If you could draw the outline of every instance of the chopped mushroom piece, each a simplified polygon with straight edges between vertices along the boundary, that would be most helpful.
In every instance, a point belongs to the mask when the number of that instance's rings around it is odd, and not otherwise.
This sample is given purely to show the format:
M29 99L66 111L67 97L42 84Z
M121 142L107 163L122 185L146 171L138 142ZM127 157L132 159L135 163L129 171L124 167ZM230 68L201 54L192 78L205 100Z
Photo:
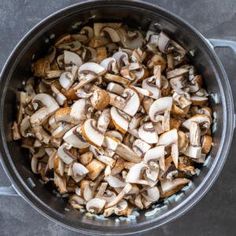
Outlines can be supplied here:
M45 184L52 181L56 190L65 198L74 209L91 214L102 214L105 218L112 215L128 217L132 215L133 209L149 209L154 202L158 204L181 189L191 181L192 176L197 175L201 164L205 162L213 144L211 126L215 112L211 109L208 92L204 86L204 79L190 63L196 61L188 58L190 53L163 31L158 32L148 31L145 38L144 32L118 22L97 22L92 25L85 25L76 33L62 35L56 39L49 53L34 61L31 68L33 76L23 82L22 90L16 94L19 103L16 118L11 125L12 139L18 141L22 148L26 148L29 153L32 173L40 177Z

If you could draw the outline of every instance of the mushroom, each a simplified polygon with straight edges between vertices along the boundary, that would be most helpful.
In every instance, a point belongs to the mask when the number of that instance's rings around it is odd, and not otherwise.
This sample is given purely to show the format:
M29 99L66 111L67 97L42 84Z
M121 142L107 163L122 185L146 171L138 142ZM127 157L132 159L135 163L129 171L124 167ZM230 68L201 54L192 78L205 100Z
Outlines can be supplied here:
M122 68L121 67L129 64L128 54L127 53L122 51L117 51L119 52L114 53L112 57L115 59L117 64L118 68Z
M69 200L70 203L72 207L76 209L80 209L84 207L82 206L86 204L86 202L81 197L75 194L71 196Z
M86 167L89 171L88 175L91 180L95 180L104 169L105 167L105 165L101 162L95 159L93 159Z
M118 41L119 43L120 39L119 35L116 30L110 27L104 27L102 30L102 32L104 32L108 34L112 41L113 42L117 43Z
M70 151L70 145L66 144L68 143L63 143L59 148L57 152L57 155L61 158L64 163L69 164L73 162L76 158Z
M104 134L106 131L109 125L111 119L110 110L111 109L105 109L105 111L104 109L98 119L97 124L97 126L98 130Z
M167 79L169 79L174 78L179 76L184 75L190 71L186 68L178 68L167 72Z
M202 147L198 146L192 146L190 144L184 153L185 155L191 158L196 159L200 159L202 154Z
M112 93L114 93L118 95L122 95L124 91L124 88L120 85L116 83L110 82L107 87L107 90Z
M86 99L80 99L73 103L72 107L71 105L70 115L71 117L74 122L77 123L83 122L86 118L87 103Z
M96 158L103 163L108 166L112 166L110 167L114 166L115 162L115 160L108 156L102 155L98 155Z
M128 162L139 163L141 160L141 158L131 149L127 146L121 143L119 143L115 151L117 155L118 155L125 160L130 161Z
M88 62L83 64L79 67L79 68L78 72L81 73L86 73L84 74L91 73L96 75L100 75L98 76L105 74L106 71L105 68L104 68L98 64L93 62Z
M112 121L116 128L118 130L122 133L126 133L128 129L129 123L129 121L127 115L123 113L123 112L118 109L114 107L113 106L110 110L111 117Z
M58 189L61 194L63 194L67 192L66 180L65 177L62 177L57 174L54 172L54 182Z
M79 163L73 163L72 170L73 174L72 176L75 181L78 182L83 178L84 178L87 173L88 175L89 170L81 164Z
M144 193L142 193L142 195L148 202L154 203L152 202L156 202L158 201L160 197L160 193L158 187L150 187L149 189L148 187Z
M85 139L88 142L96 146L102 146L104 139L104 135L100 132L96 126L96 120L92 119L87 119L84 123L82 127L82 135Z
M179 154L178 145L178 134L176 129L172 129L172 130L166 132L160 135L159 138L158 145L162 145L167 146L171 145L171 155L173 159L173 161L176 167L178 167L178 158Z
M201 142L202 144L202 152L203 154L207 154L209 153L212 146L212 137L208 135L204 135L202 138Z
M53 163L53 167L52 167L56 173L60 175L61 176L63 176L65 170L65 166L63 161L60 159L58 155L54 155Z
M92 161L93 157L93 153L91 152L86 152L84 153L79 156L79 160L83 165L87 165Z
M93 107L98 110L102 110L106 108L109 104L110 102L110 98L108 92L104 91L106 90L101 89L98 87L94 87L92 96L90 97L90 101Z
M124 112L131 116L134 116L138 110L140 105L140 100L138 94L133 89L127 88L126 88L123 93L123 97L125 97L126 101L125 105L123 109Z
M94 198L90 200L89 200L86 205L87 212L88 211L92 213L96 213L96 214L101 212L103 209L106 203L107 202L103 199L99 198Z
M145 123L141 126L140 127L138 131L138 134L140 138L144 141L149 144L154 144L158 142L158 134L156 132L155 128L152 123L153 122L149 122Z
M32 103L35 109L37 109L40 103L41 104L44 106L38 110L31 116L30 121L32 125L40 125L51 115L58 109L59 109L59 105L57 103L54 98L47 94L44 93L38 94L33 98Z
M122 181L118 178L114 176L110 175L108 176L107 176L104 178L107 182L109 185L110 186L114 188L121 188L125 187L126 183Z
M132 147L132 148L137 155L141 157L142 156L151 148L151 145L150 145L142 140L141 139L137 139L133 142Z
M156 99L160 98L161 94L161 91L160 90L155 83L152 83L156 81L156 78L153 76L148 78L144 80L143 80L142 84L142 88L147 90L152 94L149 96L153 98Z
M125 99L122 97L112 93L109 93L110 101L110 105L115 107L119 109L119 110L123 110L123 109L125 105Z
M124 197L124 196L130 192L132 188L132 185L128 183L125 186L116 197L117 198L115 198L107 204L106 204L105 208L108 208L113 206L119 203Z
M184 153L186 150L189 144L189 140L187 134L182 131L179 130L178 133L178 143L179 151L180 153Z
M196 122L192 122L190 126L190 130L188 131L190 131L189 135L190 143L192 146L200 146L201 131L199 126Z
M64 104L67 99L67 97L62 93L60 91L53 82L51 85L51 90L53 91L55 98L59 105L62 105L60 106L64 105Z
M156 101L152 103L149 110L149 114L151 121L155 122L157 121L156 118L159 114L163 114L166 110L171 110L172 105L173 101L172 97L163 97L156 100Z
M118 73L117 62L116 64L116 59L112 57L110 57L103 59L100 63L100 64L107 72L111 72Z
M175 179L171 181L172 180L167 180L161 181L161 196L163 197L167 197L179 191L182 187L190 182L190 180L185 178L177 178Z
M76 65L74 66L80 67L82 64L83 63L82 60L79 55L74 52L69 51L65 50L64 53L64 62L65 66L71 66Z
M88 201L92 199L94 194L92 190L91 183L90 181L86 180L83 179L80 183L80 189L81 195L85 201Z
M130 83L131 82L127 79L119 75L109 74L111 73L106 73L104 77L105 77L106 80L110 82L114 82L118 83L122 85L129 85Z

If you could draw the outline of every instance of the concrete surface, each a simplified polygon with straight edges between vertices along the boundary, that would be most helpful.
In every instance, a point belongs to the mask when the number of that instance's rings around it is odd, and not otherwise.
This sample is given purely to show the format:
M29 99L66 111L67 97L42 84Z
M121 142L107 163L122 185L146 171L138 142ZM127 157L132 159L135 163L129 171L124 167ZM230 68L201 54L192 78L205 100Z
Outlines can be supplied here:
M221 175L214 186L208 194L189 212L175 221L164 226L157 230L152 231L142 235L160 235L167 236L171 235L212 236L219 236L223 235L230 236L236 235L236 167L236 148L230 154L224 169ZM200 0L196 1L182 0L155 0L151 1L175 13L183 18L198 29L201 33L207 37L224 38L236 40L236 0ZM11 51L15 45L26 32L34 25L46 16L55 11L78 1L67 0L0 0L0 68L2 66ZM32 209L25 201L20 198L14 197L10 198L4 197L0 197L0 235L4 236L11 235L23 236L30 235L34 236L39 235L56 236L77 235L49 221ZM236 95L236 81L235 76L236 72L235 61L236 59L231 50L224 50L219 50L219 54L230 78L232 82L232 87ZM0 185L7 185L9 182L0 166ZM232 145L236 146L236 139Z

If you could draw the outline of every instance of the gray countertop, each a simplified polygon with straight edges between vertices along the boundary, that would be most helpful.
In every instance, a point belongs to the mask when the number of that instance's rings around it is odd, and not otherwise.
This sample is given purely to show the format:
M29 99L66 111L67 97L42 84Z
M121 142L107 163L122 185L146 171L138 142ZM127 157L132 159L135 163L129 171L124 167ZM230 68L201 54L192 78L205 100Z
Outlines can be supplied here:
M154 230L142 235L179 235L183 236L187 235L196 236L201 235L205 236L232 235L236 235L236 148L230 150L230 152L227 162L220 176L208 194L191 210L186 214L173 222L169 223L158 229ZM196 1L184 0L152 0L148 1L157 4L183 18L195 27L205 36L209 38L223 38L236 40L236 0L200 0ZM46 16L55 11L78 1L71 0L0 0L0 69L16 44L25 33L33 26ZM31 235L45 235L49 236L60 235L77 235L46 219L29 206L24 200L19 197L0 197L0 235L4 236L9 235L16 235L20 236ZM224 49L217 51L220 57L230 78L234 94L236 94L236 76L235 55L228 49ZM0 186L10 184L2 168L0 166ZM236 145L235 135L232 147Z

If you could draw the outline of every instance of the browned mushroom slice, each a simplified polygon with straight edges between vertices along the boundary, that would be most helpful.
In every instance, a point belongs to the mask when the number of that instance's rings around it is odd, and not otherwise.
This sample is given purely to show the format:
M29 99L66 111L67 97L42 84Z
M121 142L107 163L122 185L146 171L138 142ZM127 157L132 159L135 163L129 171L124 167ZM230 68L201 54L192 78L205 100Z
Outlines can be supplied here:
M96 86L97 87L93 87L92 91L93 91L91 98L90 96L90 101L93 107L98 110L102 110L106 108L109 105L110 101L110 97L108 92Z
M83 153L81 156L80 154L79 160L83 165L87 165L92 161L93 157L93 153L91 152L87 152Z
M103 163L95 159L93 159L86 167L89 171L88 175L91 180L92 180L96 179L103 170L104 170L105 166Z
M150 60L147 64L148 68L152 68L157 65L160 65L161 67L161 71L163 71L166 67L166 61L164 57L159 54L155 54Z
M83 200L88 201L92 199L94 194L92 190L91 183L91 182L87 180L83 180L80 182L80 186L81 196L85 199Z
M208 135L204 135L202 138L202 142L201 140L202 146L202 153L207 154L209 153L213 144L212 141L212 137Z
M167 79L169 79L183 75L184 75L190 71L186 68L178 68L167 72Z
M50 70L50 62L48 58L46 57L44 58L38 59L32 66L32 70L35 76L39 77L43 77L47 74L45 73Z
M168 197L179 191L179 190L183 188L183 186L184 186L190 182L190 180L185 178L177 178L173 180L165 180L161 181L161 197Z
M111 171L111 175L115 175L121 173L121 172L124 168L124 160L120 158L118 158L114 166Z
M189 140L187 134L182 131L179 130L178 133L178 140L179 152L184 153L186 150L189 144Z
M115 23L111 22L107 22L105 23L94 23L93 29L94 31L94 35L96 36L100 36L102 30L106 27L113 28L111 29L117 30L120 26L121 28L122 23Z
M114 93L118 95L122 95L124 91L124 87L119 84L111 82L110 82L107 87L107 90L112 93Z
M69 202L73 208L78 209L84 208L83 207L86 203L84 199L79 196L75 194L71 196L69 200Z
M85 121L82 128L82 134L83 136L87 141L88 142L95 145L96 146L102 146L104 139L104 135L97 129L96 124L96 120L92 119L89 119Z
M108 73L106 73L105 76L104 76L107 81L115 82L123 85L129 85L130 83L131 82L127 79L121 76Z

